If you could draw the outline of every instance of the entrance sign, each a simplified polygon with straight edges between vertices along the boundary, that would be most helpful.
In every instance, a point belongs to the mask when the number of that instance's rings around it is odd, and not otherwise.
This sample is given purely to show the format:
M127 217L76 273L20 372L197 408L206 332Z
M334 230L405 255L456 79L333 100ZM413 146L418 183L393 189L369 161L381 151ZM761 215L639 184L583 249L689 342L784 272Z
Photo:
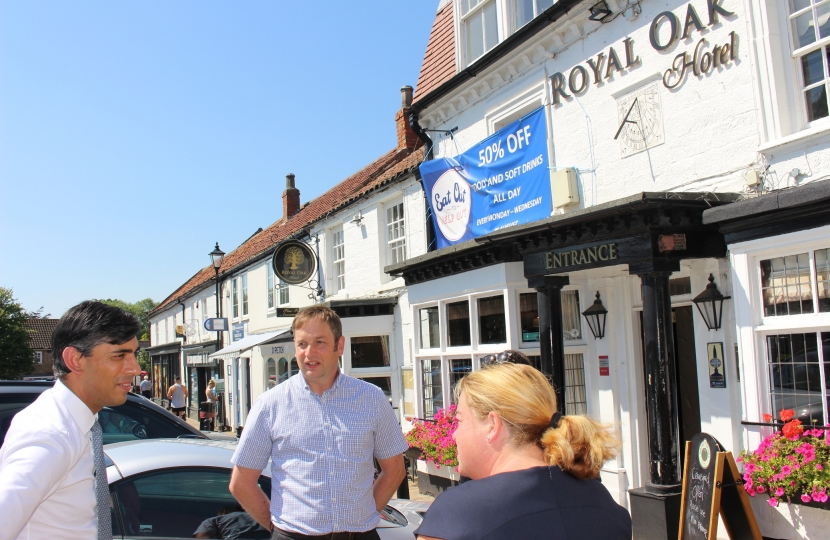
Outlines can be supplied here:
M210 318L205 320L204 326L207 331L228 331L228 318Z
M540 109L505 127L464 153L452 158L440 158L422 163L419 168L432 212L435 225L438 249L487 234L499 229L543 219L550 216L551 206L550 176L548 166L547 131L544 108Z
M272 259L272 266L276 275L284 282L289 284L296 285L307 281L313 277L316 267L316 255L311 248L306 243L296 240L289 240L279 244L275 250Z
M722 518L729 537L733 540L758 540L762 539L748 496L742 485L741 477L731 452L726 451L714 437L705 433L699 433L686 443L685 463L682 490L679 540L715 540L717 536L718 514Z

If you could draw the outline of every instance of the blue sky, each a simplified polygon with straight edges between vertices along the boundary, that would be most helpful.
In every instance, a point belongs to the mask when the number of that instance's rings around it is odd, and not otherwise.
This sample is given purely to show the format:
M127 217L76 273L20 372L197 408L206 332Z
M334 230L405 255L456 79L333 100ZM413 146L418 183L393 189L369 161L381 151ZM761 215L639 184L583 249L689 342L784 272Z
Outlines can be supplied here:
M0 1L0 286L11 288L27 310L42 307L55 317L83 299L110 297L132 302L147 297L160 301L207 263L216 241L226 252L281 217L285 173L294 172L304 203L396 146L394 115L400 105L400 86L415 86L438 0L363 0L359 2L213 1Z

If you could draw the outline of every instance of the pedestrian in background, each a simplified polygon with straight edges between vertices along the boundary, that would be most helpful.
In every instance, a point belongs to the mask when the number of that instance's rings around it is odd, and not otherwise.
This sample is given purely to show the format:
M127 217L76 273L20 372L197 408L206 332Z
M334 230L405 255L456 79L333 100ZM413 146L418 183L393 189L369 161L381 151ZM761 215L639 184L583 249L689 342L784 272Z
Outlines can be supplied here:
M102 431L96 415L105 407L123 404L140 369L136 358L139 324L136 318L123 310L98 302L88 301L71 308L60 320L52 334L53 371L57 379L53 387L42 393L37 400L14 417L0 452L0 540L18 539L35 540L47 539L112 540L109 490L102 449Z
M325 538L348 538L352 540L379 540L376 528L382 510L405 477L403 453L408 447L389 401L378 387L340 373L338 362L345 345L340 319L334 311L324 306L314 306L301 311L292 324L299 373L264 393L253 406L237 449L232 459L234 466L230 486L231 493L257 522L271 531L273 540L305 539L310 536ZM271 457L272 489L270 502L258 485L259 476ZM377 458L381 471L375 482L373 458Z
M146 374L140 384L140 388L142 396L148 399L152 399L152 383Z
M418 540L475 540L485 538L489 540L569 540L591 538L610 540L631 540L631 520L628 511L615 502L605 487L597 480L603 463L615 456L618 444L615 434L606 426L600 425L586 416L562 415L558 412L554 390L543 374L527 364L502 363L486 367L461 379L454 390L458 405L457 412L458 427L453 435L457 445L459 472L473 480L443 492L431 505L416 533Z
M171 410L175 415L181 418L186 418L186 400L188 396L187 388L182 384L180 375L174 378L175 383L168 389L167 396L168 400L170 400Z

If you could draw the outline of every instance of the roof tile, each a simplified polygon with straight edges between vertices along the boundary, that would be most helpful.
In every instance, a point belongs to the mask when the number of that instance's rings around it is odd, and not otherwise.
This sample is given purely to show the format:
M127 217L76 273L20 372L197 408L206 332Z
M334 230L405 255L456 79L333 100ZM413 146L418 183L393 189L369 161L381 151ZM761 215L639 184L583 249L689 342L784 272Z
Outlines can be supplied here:
M51 341L52 333L60 319L34 318L30 318L25 321L24 325L30 332L30 348L37 350L51 350Z
M453 2L449 2L438 11L431 31L418 80L414 97L415 101L454 76L456 72L455 55L455 44L453 12Z
M372 163L335 186L325 193L309 202L286 221L281 219L262 231L254 235L237 248L225 256L220 274L225 275L233 272L274 247L279 243L333 212L349 204L358 198L418 166L424 158L423 146L412 152L396 149L388 152ZM150 314L153 315L163 310L183 296L201 288L216 275L212 266L207 266L198 272L161 302Z

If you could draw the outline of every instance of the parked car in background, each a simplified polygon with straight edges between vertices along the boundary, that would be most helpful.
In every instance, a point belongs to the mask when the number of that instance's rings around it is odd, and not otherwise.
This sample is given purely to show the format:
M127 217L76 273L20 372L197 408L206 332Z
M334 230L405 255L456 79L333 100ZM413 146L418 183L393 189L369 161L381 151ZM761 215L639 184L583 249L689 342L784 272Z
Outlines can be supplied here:
M118 539L157 538L191 538L204 520L216 516L220 509L239 505L229 491L230 474L233 466L230 460L236 447L236 443L201 439L160 439L123 442L104 446L108 479L113 503L112 512L113 536ZM430 503L421 501L392 500L382 513L383 518L377 529L382 540L413 540L413 532L420 523ZM271 492L270 465L260 476L259 486L270 499Z
M98 420L102 427L104 444L144 439L169 438L186 437L184 438L234 440L232 435L206 433L200 431L151 401L139 395L130 393L123 405L105 408L99 412ZM54 381L0 381L0 446L2 446L13 417L21 410L36 400L42 392L53 386Z

